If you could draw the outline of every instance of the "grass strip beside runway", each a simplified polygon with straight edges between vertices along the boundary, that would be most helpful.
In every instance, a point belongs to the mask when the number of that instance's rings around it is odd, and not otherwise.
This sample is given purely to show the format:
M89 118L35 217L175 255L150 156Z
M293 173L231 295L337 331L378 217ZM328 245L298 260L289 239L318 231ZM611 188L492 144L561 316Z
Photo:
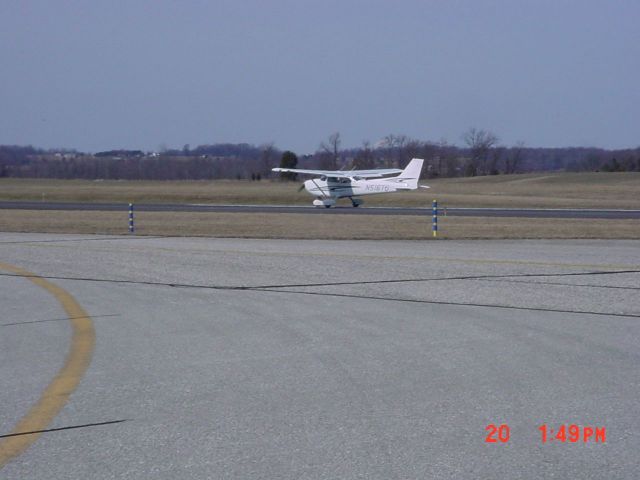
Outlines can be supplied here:
M356 239L431 239L431 216L371 215L346 215L336 214L329 216L298 214L285 214L271 215L247 213L144 212L136 213L136 235L233 237L244 238ZM438 238L453 239L577 238L616 239L640 239L640 222L634 220L566 219L531 218L462 217L452 217L440 216ZM0 210L0 231L9 232L71 233L92 234L127 234L127 212L54 211Z

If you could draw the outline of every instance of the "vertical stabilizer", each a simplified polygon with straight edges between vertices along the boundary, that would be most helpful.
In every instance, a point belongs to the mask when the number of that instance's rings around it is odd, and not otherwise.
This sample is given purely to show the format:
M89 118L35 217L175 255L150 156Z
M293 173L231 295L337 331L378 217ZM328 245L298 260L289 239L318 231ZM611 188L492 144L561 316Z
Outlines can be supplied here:
M410 189L417 189L420 176L423 165L424 159L413 158L406 167L403 171L397 178L407 183Z

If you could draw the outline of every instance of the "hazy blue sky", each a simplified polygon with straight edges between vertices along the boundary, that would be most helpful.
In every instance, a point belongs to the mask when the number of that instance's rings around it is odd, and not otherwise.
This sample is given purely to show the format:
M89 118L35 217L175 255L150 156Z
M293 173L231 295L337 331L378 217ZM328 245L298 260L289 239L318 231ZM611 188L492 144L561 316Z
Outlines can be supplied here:
M391 133L461 144L461 133L471 126L493 130L507 146L521 140L530 146L574 146L635 147L640 145L640 0L627 1L451 1L61 1L0 0L0 144L30 144L43 147L70 147L91 151L122 147L148 149L221 142L268 142L303 153L315 151L320 141L336 130L342 133L343 146L357 146L365 139L374 142Z

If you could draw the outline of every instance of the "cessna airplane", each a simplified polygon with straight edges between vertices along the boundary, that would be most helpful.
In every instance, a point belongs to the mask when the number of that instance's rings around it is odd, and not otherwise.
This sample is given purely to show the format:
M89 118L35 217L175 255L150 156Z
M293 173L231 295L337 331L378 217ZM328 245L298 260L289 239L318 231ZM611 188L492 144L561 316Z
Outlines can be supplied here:
M363 200L354 197L375 194L388 193L407 190L414 190L418 188L418 181L422 169L423 159L413 158L404 170L398 169L386 169L339 171L311 170L303 169L273 168L273 172L290 172L311 175L319 175L319 178L312 179L305 181L298 191L305 189L316 198L313 202L313 206L330 208L336 204L337 199L349 197L354 208L362 204ZM430 187L420 185L421 189ZM388 175L398 174L396 177Z

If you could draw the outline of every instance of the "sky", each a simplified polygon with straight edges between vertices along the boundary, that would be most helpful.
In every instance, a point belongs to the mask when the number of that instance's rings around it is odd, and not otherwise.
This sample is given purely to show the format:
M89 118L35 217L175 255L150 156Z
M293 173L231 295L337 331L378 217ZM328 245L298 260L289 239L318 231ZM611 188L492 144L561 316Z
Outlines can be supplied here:
M332 132L340 132L343 147L358 147L365 139L374 143L390 133L462 145L462 134L471 127L493 131L505 146L521 141L531 147L596 146L610 149L640 146L640 2L636 0L426 1L283 0L181 1L61 1L0 0L0 144L31 145L44 148L66 147L91 152L119 148L151 150L217 143L275 143L278 148L311 154Z

